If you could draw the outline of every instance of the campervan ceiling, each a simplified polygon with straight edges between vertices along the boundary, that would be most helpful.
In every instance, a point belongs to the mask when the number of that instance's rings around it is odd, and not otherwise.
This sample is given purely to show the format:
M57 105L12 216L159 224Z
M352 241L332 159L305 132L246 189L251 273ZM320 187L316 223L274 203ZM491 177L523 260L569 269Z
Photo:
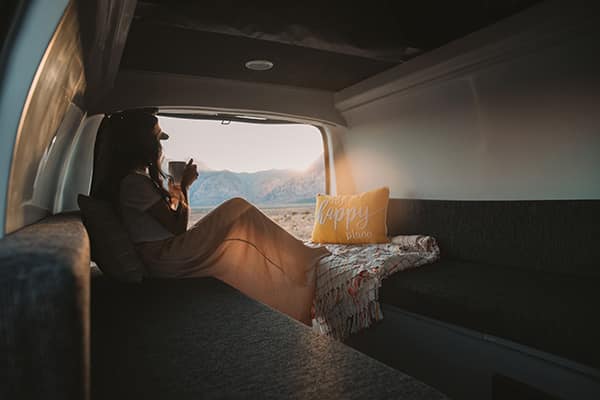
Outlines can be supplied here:
M600 399L600 324L598 317L600 273L600 9L594 2L553 0L329 2L193 2L158 0L7 0L0 8L0 399L382 398L401 399ZM124 211L107 199L114 194L122 206L122 191L110 173L119 166L116 154L130 154L138 138L119 125L132 118L156 122L152 144L163 143L160 156L179 163L191 178L175 178L177 163L152 173L152 159L135 172L154 184L173 212L184 209L199 221L185 220L192 230L220 209L253 209L253 220L244 240L248 250L194 258L196 265L225 265L213 260L223 256L232 275L157 274L140 248L160 240L135 241ZM289 247L323 252L300 279L286 272L301 261ZM261 257L278 269L252 276L257 285L236 285ZM189 252L216 238L217 230L208 230L197 242L182 241ZM156 254L166 257L176 240L168 236ZM272 230L271 252L259 245ZM138 225L137 234L146 234L152 225ZM154 217L148 206L137 217ZM239 227L241 215L230 220Z

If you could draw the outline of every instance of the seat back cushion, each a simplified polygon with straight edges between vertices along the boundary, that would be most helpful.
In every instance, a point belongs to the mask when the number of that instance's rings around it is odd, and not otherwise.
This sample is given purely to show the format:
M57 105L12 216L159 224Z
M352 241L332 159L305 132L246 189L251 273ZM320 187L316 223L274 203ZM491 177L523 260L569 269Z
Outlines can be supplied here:
M596 249L600 235L600 200L551 200L529 201L456 201L434 200L391 199L388 210L388 230L391 235L408 234L427 234L435 237L439 244L442 258L483 263L530 270L582 276L600 277L600 253Z
M129 282L140 282L144 274L144 267L126 230L109 202L96 199L80 194L78 198L78 203L82 213L84 223L90 237L92 259L107 276L120 281Z

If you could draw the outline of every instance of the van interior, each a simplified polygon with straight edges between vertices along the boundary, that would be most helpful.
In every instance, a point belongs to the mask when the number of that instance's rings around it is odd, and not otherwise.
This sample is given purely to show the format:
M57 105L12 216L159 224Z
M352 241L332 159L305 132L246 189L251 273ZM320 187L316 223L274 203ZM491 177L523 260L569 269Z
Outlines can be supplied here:
M169 399L228 398L363 399L600 399L600 393L600 112L600 7L592 1L530 0L410 1L196 2L157 0L7 0L0 4L0 399ZM372 321L355 329L356 320L341 319L354 328L338 338L300 322L214 278L164 279L146 277L136 283L115 280L96 264L96 242L78 204L78 195L93 196L110 159L110 116L126 110L142 110L158 117L172 144L186 145L193 156L195 145L177 136L185 124L281 132L302 127L279 148L266 144L264 156L238 142L231 145L257 161L287 150L292 160L305 133L318 139L318 173L302 176L304 189L293 197L310 211L297 214L312 222L316 194L346 197L386 187L390 189L384 222L388 238L427 235L440 247L434 258L373 282ZM258 195L258 179L244 181L245 192L225 190L226 167L201 170L199 180L219 176L210 187L221 192L198 191L193 204L209 209L234 196L262 204L274 204L286 194L280 190ZM305 232L292 234L309 241L313 222ZM229 150L203 141L209 152ZM129 240L106 234L105 240Z

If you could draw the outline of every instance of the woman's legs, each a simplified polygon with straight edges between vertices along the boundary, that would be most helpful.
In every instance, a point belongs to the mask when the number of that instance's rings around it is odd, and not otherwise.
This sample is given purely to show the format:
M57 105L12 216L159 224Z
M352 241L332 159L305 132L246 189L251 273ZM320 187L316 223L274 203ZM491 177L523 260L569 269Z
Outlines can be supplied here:
M149 271L151 275L165 277L186 277L213 276L227 283L248 295L305 322L310 321L310 308L314 294L315 276L315 267L318 260L329 253L325 248L309 248L278 225L251 204L240 198L233 198L220 205L199 221L187 232L167 241L159 250L149 251L151 257Z
M204 234L208 225L211 234L220 229L226 229L222 236L222 242L239 242L243 245L252 247L277 269L281 269L292 281L301 284L306 284L306 272L312 268L313 258L319 258L328 253L325 248L309 248L251 204L242 198L234 198L225 202L204 218L196 223L191 230L201 230ZM221 228L215 228L213 221Z

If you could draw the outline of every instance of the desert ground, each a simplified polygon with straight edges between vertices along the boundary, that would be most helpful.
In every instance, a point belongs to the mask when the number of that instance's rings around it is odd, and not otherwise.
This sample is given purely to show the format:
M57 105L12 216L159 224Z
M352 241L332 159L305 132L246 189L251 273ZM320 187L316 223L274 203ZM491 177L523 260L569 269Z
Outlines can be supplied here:
M314 205L283 207L259 207L266 215L300 240L308 240L310 239L314 221ZM209 212L212 208L194 208L190 215L190 226L200 219Z

